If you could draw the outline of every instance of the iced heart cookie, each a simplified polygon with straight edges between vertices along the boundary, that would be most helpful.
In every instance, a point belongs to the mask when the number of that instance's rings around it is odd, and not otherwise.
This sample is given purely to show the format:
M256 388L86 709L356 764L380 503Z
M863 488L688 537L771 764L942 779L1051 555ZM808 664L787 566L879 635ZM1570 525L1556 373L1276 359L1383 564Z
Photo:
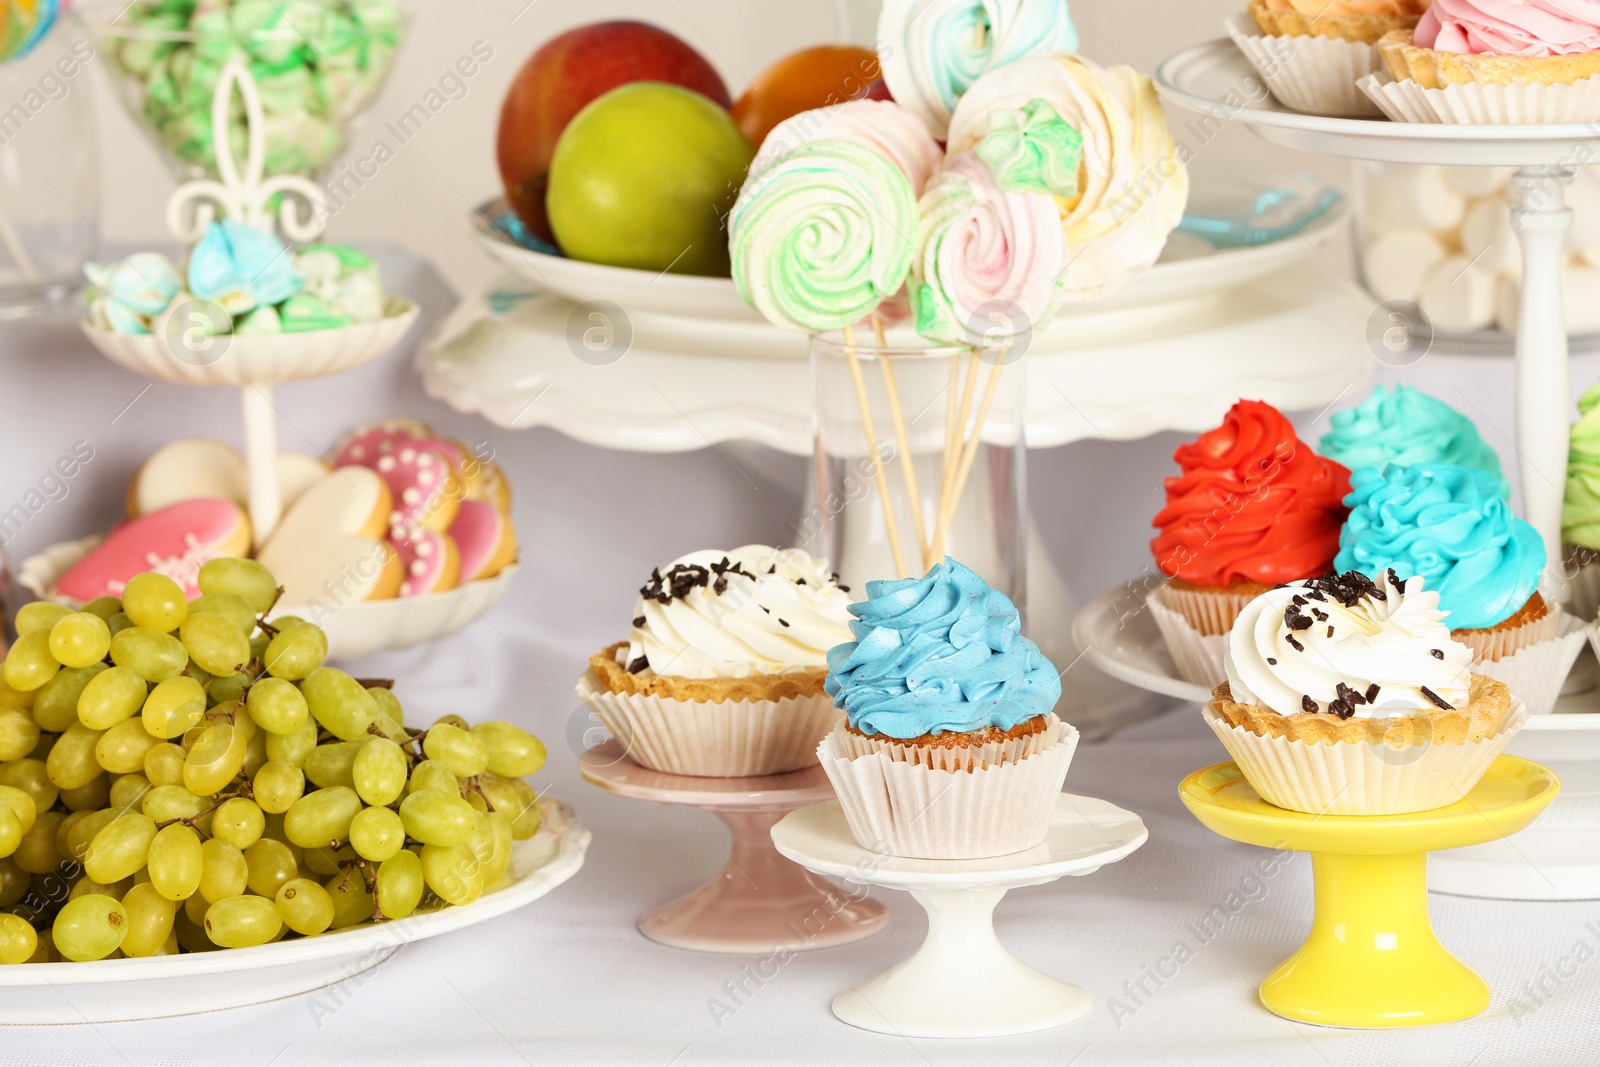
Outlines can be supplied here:
M314 482L286 513L256 558L278 578L285 591L281 602L287 605L333 605L354 601L392 598L397 594L404 577L401 559L383 538L393 505L387 484L377 473L358 466L334 470Z
M458 440L447 439L447 443L456 449L456 465L462 479L465 499L488 503L504 514L510 515L511 495L509 482L501 469L492 459L481 458L464 443Z
M126 504L129 517L151 514L179 501L212 496L231 501L240 506L247 506L248 478L246 463L232 446L206 437L176 440L153 453L139 466L128 486ZM311 483L331 469L318 458L298 453L279 453L277 463L281 507L287 509Z
M460 553L460 582L464 583L494 577L514 561L516 554L515 532L509 519L494 506L479 500L470 499L463 502L449 533Z
M216 557L248 555L251 544L251 528L245 513L230 500L209 497L181 501L123 523L56 581L56 591L73 601L86 602L100 596L120 596L127 581L139 573L153 569L177 581L191 598L201 595L197 585L198 570L206 562Z
M410 425L375 424L359 429L336 454L335 467L359 466L376 471L388 486L394 499L389 523L391 539L402 540L410 530L421 528L444 532L454 519L464 492L455 464L456 450L452 444L427 437L414 436Z
M461 573L461 559L456 543L449 535L426 529L416 531L409 539L390 541L398 555L405 573L399 591L400 596L415 596L446 591L457 586Z

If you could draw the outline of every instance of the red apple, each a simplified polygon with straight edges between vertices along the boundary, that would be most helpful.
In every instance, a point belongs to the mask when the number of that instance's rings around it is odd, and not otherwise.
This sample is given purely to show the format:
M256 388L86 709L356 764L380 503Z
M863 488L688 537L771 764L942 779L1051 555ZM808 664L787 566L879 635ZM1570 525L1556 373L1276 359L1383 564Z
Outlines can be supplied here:
M497 161L508 200L525 225L544 240L553 240L545 208L548 172L557 141L573 117L593 100L619 86L638 81L667 82L697 92L725 109L732 105L725 83L711 65L689 45L663 29L636 21L610 21L579 27L549 40L528 59L514 79L501 108L497 140Z

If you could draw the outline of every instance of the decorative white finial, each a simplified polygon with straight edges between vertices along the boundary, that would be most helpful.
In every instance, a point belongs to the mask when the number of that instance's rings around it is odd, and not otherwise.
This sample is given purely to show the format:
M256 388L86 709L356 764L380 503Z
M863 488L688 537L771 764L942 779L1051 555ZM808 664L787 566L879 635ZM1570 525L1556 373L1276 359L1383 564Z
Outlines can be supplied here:
M265 154L265 132L263 108L257 84L248 69L237 60L231 60L223 67L212 101L213 151L221 181L199 180L181 184L168 202L167 225L178 239L191 244L198 241L219 214L272 234L276 223L285 239L300 242L313 241L322 233L329 209L323 191L308 179L293 175L280 175L263 181ZM244 102L247 134L247 157L242 179L228 135L230 103L235 83ZM283 194L275 220L268 206L272 197Z

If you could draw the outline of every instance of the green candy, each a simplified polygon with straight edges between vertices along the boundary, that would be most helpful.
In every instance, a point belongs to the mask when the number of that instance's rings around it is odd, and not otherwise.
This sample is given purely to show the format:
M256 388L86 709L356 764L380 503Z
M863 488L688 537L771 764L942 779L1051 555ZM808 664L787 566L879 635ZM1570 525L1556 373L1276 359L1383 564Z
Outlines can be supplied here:
M993 171L1001 188L1016 192L1027 192L1066 197L1077 196L1083 141L1082 135L1063 120L1047 101L1035 98L1019 109L996 112L990 116L988 133L976 148L976 153Z
M277 310L269 305L254 309L235 322L234 333L241 336L275 335L285 332L281 319Z
M338 328L351 325L353 321L351 317L338 311L319 297L300 292L277 307L283 333L296 333Z

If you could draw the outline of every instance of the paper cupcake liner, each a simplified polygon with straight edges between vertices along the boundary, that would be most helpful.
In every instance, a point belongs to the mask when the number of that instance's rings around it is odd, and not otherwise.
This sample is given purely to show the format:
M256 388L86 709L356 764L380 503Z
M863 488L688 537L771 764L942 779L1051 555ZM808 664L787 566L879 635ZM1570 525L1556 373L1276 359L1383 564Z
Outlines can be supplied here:
M1152 595L1152 599L1159 596L1165 606L1181 615L1195 630L1204 635L1226 635L1241 612L1259 593L1231 593L1223 589L1179 588L1169 583L1162 586Z
M986 766L1021 762L1059 742L1069 727L1052 714L1045 730L1004 740L956 747L937 745L917 745L890 738L864 735L840 730L841 751L845 758L852 759L881 754L894 761L945 771L960 771L980 769Z
M1530 715L1544 715L1552 711L1576 659L1585 642L1593 639L1594 627L1591 623L1562 611L1559 618L1559 633L1502 659L1474 663L1473 670L1504 682L1515 697L1525 704Z
M1508 629L1472 630L1451 631L1452 638L1473 650L1475 666L1489 663L1510 657L1524 650L1556 638L1562 632L1561 623L1562 613L1558 605L1551 604L1544 615Z
M907 858L972 859L1004 855L1031 848L1043 841L1078 741L1078 730L1053 718L1047 730L1027 741L1028 754L1013 762L990 762L974 749L963 762L972 769L948 770L913 761L908 751L916 746L867 743L842 729L833 730L816 749L816 756L830 779L856 842L873 852Z
M1260 735L1229 724L1206 705L1202 714L1252 787L1268 802L1284 809L1314 814L1347 815L1388 815L1429 810L1455 803L1471 791L1529 716L1525 703L1513 695L1510 711L1495 734L1479 742L1425 744L1398 748L1383 743L1357 742L1318 743Z
M1570 613L1584 620L1594 620L1600 612L1600 551L1567 543L1564 553L1568 597L1564 607Z
M1181 678L1188 682L1213 688L1225 680L1224 659L1228 639L1226 634L1200 634L1182 615L1166 606L1162 599L1165 590L1157 589L1147 599L1148 606Z
M1262 34L1254 19L1246 14L1226 19L1223 27L1266 84L1275 99L1288 108L1309 114L1348 117L1370 117L1382 113L1375 102L1358 88L1358 79L1384 69L1375 45L1327 37L1307 35L1279 36Z
M591 671L580 679L575 690L636 763L661 772L702 777L754 777L800 770L815 763L818 744L842 717L826 694L769 701L683 701L661 697L616 693L605 690Z
M1358 86L1393 122L1460 124L1576 124L1600 121L1600 74L1569 84L1466 84L1437 89L1425 88L1413 80L1389 81L1386 74L1369 74L1359 79Z

